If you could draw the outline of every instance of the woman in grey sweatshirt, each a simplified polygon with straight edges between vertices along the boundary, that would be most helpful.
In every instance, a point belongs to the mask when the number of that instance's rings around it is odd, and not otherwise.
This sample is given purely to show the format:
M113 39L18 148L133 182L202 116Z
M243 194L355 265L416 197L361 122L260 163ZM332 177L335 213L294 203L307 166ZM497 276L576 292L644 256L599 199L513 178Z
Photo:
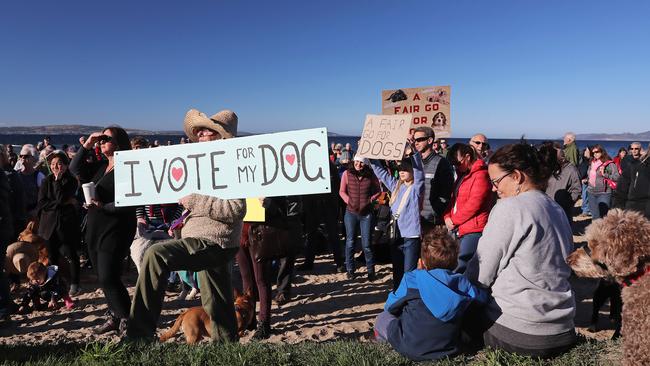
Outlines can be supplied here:
M503 146L491 157L488 170L494 189L500 198L492 210L475 254L465 274L471 279L491 290L492 298L482 315L485 321L483 339L487 345L511 352L538 357L550 357L563 352L572 346L575 341L574 323L575 303L571 287L568 281L571 271L564 259L573 251L572 231L562 208L543 192L550 174L557 168L557 158L550 161L526 143Z

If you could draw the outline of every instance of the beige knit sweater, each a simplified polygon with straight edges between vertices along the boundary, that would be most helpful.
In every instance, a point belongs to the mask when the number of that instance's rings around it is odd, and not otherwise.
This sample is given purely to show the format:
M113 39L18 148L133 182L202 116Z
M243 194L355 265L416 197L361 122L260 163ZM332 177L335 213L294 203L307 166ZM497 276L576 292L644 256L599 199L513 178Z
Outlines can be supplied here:
M233 248L239 246L243 223L243 219L246 213L246 201L243 199L229 199L225 200L210 196L196 194L191 194L185 206L190 212L181 231L181 236L185 238L189 237L206 239L223 248Z

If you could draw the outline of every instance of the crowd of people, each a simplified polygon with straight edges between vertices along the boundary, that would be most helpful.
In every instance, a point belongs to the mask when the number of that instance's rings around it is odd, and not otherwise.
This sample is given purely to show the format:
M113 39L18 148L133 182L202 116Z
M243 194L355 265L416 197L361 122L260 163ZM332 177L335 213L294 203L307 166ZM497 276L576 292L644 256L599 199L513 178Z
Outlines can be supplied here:
M185 287L179 297L200 292L201 302L211 321L211 338L216 341L236 341L238 336L232 285L232 265L237 262L244 292L252 293L259 303L253 339L266 339L272 334L271 304L289 301L295 271L311 270L321 241L333 257L333 268L351 281L376 282L375 266L383 255L392 266L392 289L374 327L376 339L390 343L397 351L414 360L435 359L460 352L467 345L484 345L535 357L551 357L566 351L575 343L574 319L576 305L569 279L571 271L564 259L574 250L572 231L575 204L582 197L581 215L601 218L611 206L637 210L650 217L648 154L637 141L611 159L601 145L588 146L581 155L573 133L567 133L562 144L550 141L534 147L523 141L491 151L487 136L478 133L465 142L449 146L428 127L417 127L408 139L408 151L400 161L369 160L356 155L351 144L332 144L329 155L331 194L259 198L266 212L264 223L243 223L247 203L242 199L223 199L200 194L186 195L176 204L115 207L114 152L154 147L142 136L130 138L123 128L111 126L80 139L80 145L56 149L48 138L36 146L24 144L17 155L10 144L0 150L0 248L3 253L32 220L46 243L47 262L23 268L22 273L0 274L0 318L6 323L13 313L43 310L41 300L53 309L60 297L70 308L81 291L82 262L95 271L109 309L103 323L94 329L97 334L116 332L131 340L154 339L166 289L181 277ZM197 143L237 137L238 115L227 109L209 117L192 109L186 115L183 126L188 139L180 143ZM255 246L272 235L287 248L280 256L261 258ZM138 276L132 298L121 279L125 260L132 261ZM97 193L90 203L85 202L80 185L93 182ZM13 300L26 280L30 289L20 304ZM359 277L358 262L365 262L365 278ZM306 257L300 268L295 266L297 255Z

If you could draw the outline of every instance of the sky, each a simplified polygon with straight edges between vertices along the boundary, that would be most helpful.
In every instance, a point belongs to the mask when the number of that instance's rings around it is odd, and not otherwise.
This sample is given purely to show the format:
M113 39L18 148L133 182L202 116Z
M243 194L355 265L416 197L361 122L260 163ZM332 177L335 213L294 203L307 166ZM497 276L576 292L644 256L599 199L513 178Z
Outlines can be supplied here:
M239 114L239 131L268 132L320 127L342 134L360 134L366 114L380 114L382 89L451 85L451 121L453 137L465 137L480 132L494 138L555 138L570 130L582 134L650 131L650 1L461 1L385 1L381 0L327 1L31 1L0 2L0 126L61 124L120 125L124 127L157 130L181 130L184 113L192 107L210 115L227 108Z

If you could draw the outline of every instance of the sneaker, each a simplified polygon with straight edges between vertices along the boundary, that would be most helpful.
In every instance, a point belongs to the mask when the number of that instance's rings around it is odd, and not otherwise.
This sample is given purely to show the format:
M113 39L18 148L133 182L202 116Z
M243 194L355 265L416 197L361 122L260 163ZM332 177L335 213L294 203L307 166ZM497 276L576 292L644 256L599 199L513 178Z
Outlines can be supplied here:
M346 277L348 280L352 280L356 277L355 276L354 272L348 271L346 273Z
M177 300L185 300L188 294L188 290L184 288L177 297Z
M119 330L120 326L120 321L116 318L112 317L108 317L105 323L94 328L92 329L93 333L98 335L107 333L113 331Z
M346 272L346 268L345 265L337 265L336 270L337 273L344 273Z
M262 322L258 323L257 329L255 331L252 336L252 339L257 340L261 340L269 338L271 335L271 331L270 324L267 320L267 322Z
M195 299L198 292L198 289L196 288L192 288L189 293L185 299L188 300L193 300Z
M80 286L77 284L72 284L70 287L69 292L69 296L76 296L80 294L81 292Z
M128 320L127 318L123 318L119 320L118 330L119 334L123 336L126 335L127 330L128 326Z

